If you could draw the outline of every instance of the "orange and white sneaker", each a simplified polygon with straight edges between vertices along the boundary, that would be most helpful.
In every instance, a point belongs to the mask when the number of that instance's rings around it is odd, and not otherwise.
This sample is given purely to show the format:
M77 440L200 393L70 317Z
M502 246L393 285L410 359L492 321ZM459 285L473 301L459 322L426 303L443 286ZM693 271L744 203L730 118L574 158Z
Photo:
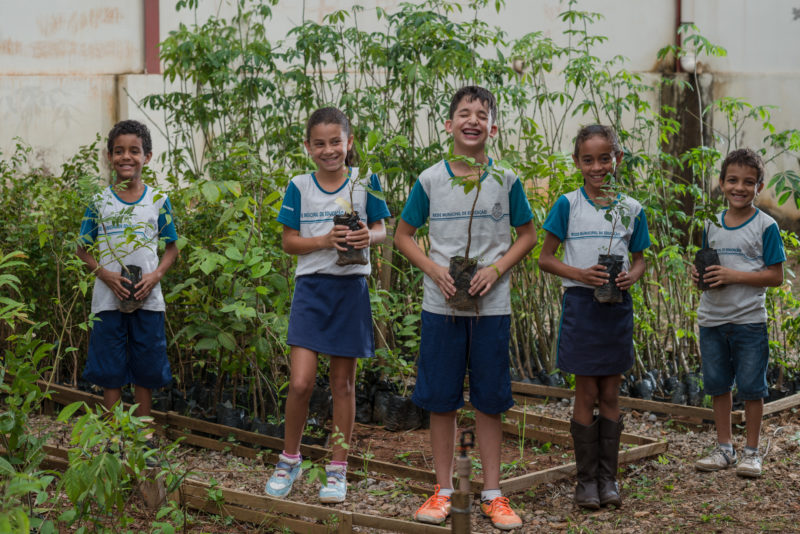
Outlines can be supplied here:
M419 522L434 524L439 524L445 521L450 513L451 505L451 500L449 496L445 496L439 495L440 486L438 484L434 486L435 492L430 496L416 512L413 518Z
M481 511L484 516L490 518L495 528L502 530L511 530L522 526L522 522L520 518L511 508L507 497L499 496L488 502L481 502Z

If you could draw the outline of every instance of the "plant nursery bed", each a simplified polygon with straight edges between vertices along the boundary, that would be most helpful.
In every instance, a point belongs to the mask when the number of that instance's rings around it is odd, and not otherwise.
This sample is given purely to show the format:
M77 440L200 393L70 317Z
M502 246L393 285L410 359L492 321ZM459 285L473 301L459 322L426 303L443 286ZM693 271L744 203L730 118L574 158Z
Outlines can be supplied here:
M564 457L571 458L567 450L571 445L567 421L533 414L516 409L508 411L503 425L504 435L501 463L505 476L501 481L501 488L507 493L523 491L538 484L572 476L575 472L575 462L564 463ZM370 472L397 479L407 479L409 488L414 492L427 493L436 480L432 468L432 458L426 430L392 432L376 427L356 425L352 449L361 453L347 456L353 478L360 479L368 478ZM182 438L186 444L214 450L224 450L245 458L260 458L269 463L276 461L275 452L262 452L262 448L278 451L284 446L281 439L195 419L170 412L152 411L155 422L169 439ZM666 452L666 442L624 433L621 440L626 450L621 452L621 462L627 462ZM59 385L47 385L41 381L40 388L50 388L53 402L64 405L79 401L92 407L102 402L101 397ZM330 456L330 450L319 446L301 445L301 454L313 460L323 459ZM481 491L480 462L472 462L476 465L472 483L472 491ZM460 426L470 422L466 413ZM479 457L479 448L473 452L473 457Z
M669 451L621 464L620 481L624 502L621 510L582 511L573 505L574 479L564 472L570 456L569 449L554 443L548 454L534 453L539 469L546 472L534 484L523 478L524 491L514 491L509 481L535 472L504 472L503 479L513 507L521 516L525 525L516 532L620 532L625 534L712 531L722 532L793 531L800 520L800 416L790 408L765 419L761 445L766 454L762 479L741 479L731 470L715 473L699 473L694 468L694 461L709 450L716 437L712 425L687 425L646 412L626 410L624 442L639 436L653 442L669 440ZM299 480L286 502L299 506L280 511L262 492L269 470L270 452L224 438L191 432L214 443L214 448L181 444L176 453L176 470L191 470L181 498L190 519L186 532L348 532L446 532L450 528L414 524L410 518L426 497L413 489L415 484L430 492L432 483L416 481L411 478L381 474L368 465L366 477L360 475L362 459L350 464L348 500L340 505L319 506L317 498L318 484ZM393 433L378 427L356 425L352 449L354 456L376 463L382 461L429 472L430 451L424 448L428 432L421 430ZM570 406L552 399L507 411L505 421L510 426L521 417L529 428L542 430L546 423L553 433L566 435ZM51 442L61 450L63 467L71 428L39 415L32 424L33 431L50 430L55 435ZM134 496L130 514L137 519L135 530L148 531L157 511L148 511L139 497ZM519 457L516 435L506 435L503 462L507 464ZM472 533L497 532L473 507ZM379 517L365 527L356 514ZM458 426L471 425L468 406ZM734 440L738 450L744 443L739 435ZM420 526L430 530L404 530ZM623 454L634 449L627 443ZM395 455L413 451L402 459ZM533 448L526 436L525 448ZM476 450L470 454L477 461ZM211 485L219 491L209 492Z

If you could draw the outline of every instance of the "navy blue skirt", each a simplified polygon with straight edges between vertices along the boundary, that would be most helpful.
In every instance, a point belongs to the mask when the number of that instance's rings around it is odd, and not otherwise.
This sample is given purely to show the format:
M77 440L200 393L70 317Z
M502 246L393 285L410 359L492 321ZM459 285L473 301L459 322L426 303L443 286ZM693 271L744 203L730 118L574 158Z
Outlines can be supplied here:
M570 287L564 292L562 314L558 342L557 366L561 371L583 376L606 376L624 373L632 367L634 362L633 333L633 312L632 299L628 292L623 291L623 303L598 303L593 298L593 290L581 287Z
M321 274L297 276L290 313L287 342L291 346L299 346L316 352L335 356L365 358L374 356L374 342L369 292L366 278L362 275L341 276Z

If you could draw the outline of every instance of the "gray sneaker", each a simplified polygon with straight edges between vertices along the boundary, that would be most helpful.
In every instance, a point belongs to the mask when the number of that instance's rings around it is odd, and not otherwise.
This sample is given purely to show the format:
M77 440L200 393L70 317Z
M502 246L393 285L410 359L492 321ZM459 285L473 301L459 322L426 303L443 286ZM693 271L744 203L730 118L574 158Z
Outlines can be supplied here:
M700 471L709 472L717 471L725 469L735 464L737 458L735 450L731 453L728 452L720 446L716 446L708 456L702 458L695 463L696 469Z
M745 450L743 451L742 457L737 466L736 470L736 474L743 477L756 478L761 476L762 470L762 459L758 452L759 451Z

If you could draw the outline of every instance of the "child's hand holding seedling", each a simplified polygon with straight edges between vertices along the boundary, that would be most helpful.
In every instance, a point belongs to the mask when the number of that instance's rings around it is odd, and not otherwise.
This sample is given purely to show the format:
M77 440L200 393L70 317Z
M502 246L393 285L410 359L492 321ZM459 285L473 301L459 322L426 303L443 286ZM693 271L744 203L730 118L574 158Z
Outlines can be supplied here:
M442 266L430 261L428 264L426 261L427 269L423 270L437 285L446 299L450 298L456 293L456 289L453 278L449 273L448 267Z
M601 286L607 282L609 277L605 266L598 264L592 266L584 269L577 269L577 275L574 279L585 284L597 287Z
M121 273L116 272L100 267L96 272L96 276L111 289L117 298L124 300L130 297L128 289L124 287L123 282L126 280Z
M352 246L356 249L363 249L369 247L371 239L369 229L363 220L357 221L360 227L359 230L347 230L346 235L346 243Z

